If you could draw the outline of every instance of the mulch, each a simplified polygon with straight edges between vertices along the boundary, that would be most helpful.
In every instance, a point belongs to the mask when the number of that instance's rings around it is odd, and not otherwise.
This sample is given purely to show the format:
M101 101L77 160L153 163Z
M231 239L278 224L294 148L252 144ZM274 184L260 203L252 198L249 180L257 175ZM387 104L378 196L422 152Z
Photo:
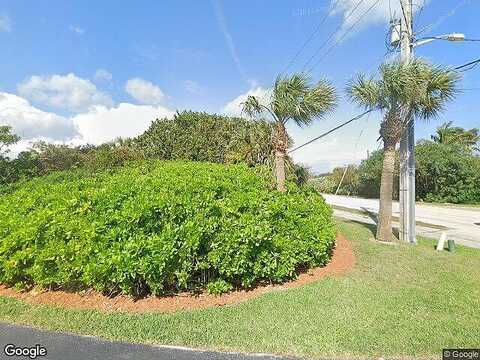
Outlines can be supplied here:
M113 297L105 296L98 292L92 290L80 294L62 291L50 291L34 288L29 291L19 291L0 284L0 296L16 298L30 304L41 304L57 306L67 308L97 310L104 312L132 312L136 313L159 312L173 312L181 310L191 310L239 303L259 296L268 292L286 290L318 281L328 275L340 275L354 267L356 261L351 243L342 235L337 235L336 244L331 260L326 266L312 269L300 274L297 279L281 284L261 286L252 289L235 291L219 296L211 295L205 292L200 294L182 293L172 296L157 297L153 296L135 300L128 296L121 295Z

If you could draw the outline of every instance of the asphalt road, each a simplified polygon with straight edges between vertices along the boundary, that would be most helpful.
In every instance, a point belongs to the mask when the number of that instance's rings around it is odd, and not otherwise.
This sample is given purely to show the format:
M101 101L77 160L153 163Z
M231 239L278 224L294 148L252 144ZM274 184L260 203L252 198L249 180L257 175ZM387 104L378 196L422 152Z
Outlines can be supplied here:
M151 346L105 341L98 338L39 330L21 326L0 323L0 359L29 359L29 357L10 357L5 354L5 345L12 344L18 347L34 347L37 343L46 349L48 355L36 357L39 360L121 360L125 359L146 360L217 360L279 360L287 358L263 354L226 353L160 346Z
M446 231L448 239L453 239L458 243L469 247L480 248L480 207L473 207L441 206L420 204L416 202L416 221L426 224L446 227L446 230L437 229L426 226L417 226L417 234L428 237L438 239L442 231ZM372 219L368 216L368 212L378 214L379 203L379 199L368 199L327 194L322 194L325 198L327 203L338 207L356 210L356 213L350 213L344 209L336 209L335 212L337 216L343 217L362 222L373 223ZM394 202L392 208L393 215L399 217L399 206L398 202ZM358 211L362 211L365 215L358 214Z

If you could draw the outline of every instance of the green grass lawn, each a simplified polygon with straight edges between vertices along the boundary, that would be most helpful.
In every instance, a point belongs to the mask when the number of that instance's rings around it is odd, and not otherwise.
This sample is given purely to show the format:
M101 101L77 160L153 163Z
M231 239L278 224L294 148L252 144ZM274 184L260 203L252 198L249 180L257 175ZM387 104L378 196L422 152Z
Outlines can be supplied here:
M100 336L104 338L136 342L179 345L216 349L274 353L327 358L376 357L383 355L390 357L440 358L442 348L474 348L480 346L480 251L458 246L455 254L434 252L432 241L421 240L418 246L401 245L397 246L381 245L369 240L373 237L372 229L364 225L338 221L338 229L353 242L357 260L357 266L343 277L332 276L313 284L284 291L276 291L238 305L169 314L131 314L121 313L107 314L94 311L67 310L48 306L33 306L8 298L0 298L0 320L31 325L43 328Z

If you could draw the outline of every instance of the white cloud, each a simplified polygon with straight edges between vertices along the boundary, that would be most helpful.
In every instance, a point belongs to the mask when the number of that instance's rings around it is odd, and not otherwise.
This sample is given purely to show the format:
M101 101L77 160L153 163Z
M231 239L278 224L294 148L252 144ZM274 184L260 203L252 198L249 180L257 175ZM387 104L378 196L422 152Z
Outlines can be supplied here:
M21 95L33 101L57 108L65 109L76 112L86 111L90 106L99 105L112 106L113 102L109 95L98 90L94 84L88 80L77 77L74 73L70 73L64 76L63 75L41 76L31 76L30 79L18 85L18 90Z
M191 80L187 80L185 81L184 82L184 86L186 90L190 93L197 95L201 95L203 93L203 89L198 82Z
M69 30L77 34L78 35L83 35L85 33L85 29L82 28L78 26L72 25L70 25L69 28Z
M331 16L337 15L341 15L343 19L341 28L337 34L337 39L342 38L351 27L355 24L350 33L351 35L371 25L384 23L388 24L390 20L391 16L398 19L402 15L400 1L390 1L382 0L375 5L378 0L365 0L360 2L357 0L332 0L332 9L330 13ZM426 4L430 0L418 0L417 5L412 8L414 12Z
M159 87L150 82L140 78L134 78L127 81L125 85L125 91L136 100L141 104L152 105L158 105L162 103L165 99L165 95Z
M87 113L78 114L71 119L79 130L83 142L98 144L112 140L118 137L131 137L139 135L146 130L155 119L167 117L168 118L172 117L176 112L161 106L136 105L127 103L120 103L118 106L110 108L103 106L97 106L90 109Z
M240 95L226 104L222 110L222 112L228 115L233 116L240 116L242 112L242 103L245 102L248 96L255 96L259 98L261 102L265 102L269 99L269 95L271 91L270 89L265 89L261 87L258 87L251 89L245 93Z
M52 140L66 140L71 139L79 135L77 129L71 120L53 113L45 112L36 108L23 98L13 94L0 92L0 124L5 125L10 125L14 133L19 135L22 139L27 140L35 139L40 137Z
M12 24L10 19L7 15L3 14L1 15L0 16L0 32L11 32L12 30Z
M109 82L111 81L113 77L111 73L108 71L104 69L98 69L95 74L93 79L99 82Z

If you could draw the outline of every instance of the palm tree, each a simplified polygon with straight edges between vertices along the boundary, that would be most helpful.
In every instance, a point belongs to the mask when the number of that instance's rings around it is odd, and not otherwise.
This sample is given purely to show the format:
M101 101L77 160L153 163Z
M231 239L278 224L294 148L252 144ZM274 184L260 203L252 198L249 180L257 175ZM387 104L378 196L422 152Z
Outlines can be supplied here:
M459 78L457 73L430 65L420 60L414 60L403 64L396 62L380 65L380 79L368 78L362 73L349 83L347 91L351 99L366 108L379 110L383 116L380 125L380 137L383 141L384 154L380 190L380 205L376 238L380 241L392 242L392 194L395 153L396 146L410 122L419 119L427 120L436 117L443 109L447 101L451 100L455 95Z
M461 127L452 126L453 122L451 121L443 124L436 129L436 134L431 136L431 138L434 142L448 145L453 144L458 144L467 151L471 153L474 151L480 151L478 144L480 140L479 128L474 128L467 130Z
M336 94L332 85L328 82L324 80L320 80L314 85L311 84L309 78L303 73L299 73L284 77L278 76L265 104L258 97L252 96L248 96L247 100L243 103L243 112L250 116L258 116L266 113L275 122L275 129L273 139L273 144L275 151L275 171L277 190L285 192L285 167L286 151L289 145L288 136L285 127L289 120L293 120L297 125L301 127L310 125L314 119L323 117L327 112L332 110L336 104Z

